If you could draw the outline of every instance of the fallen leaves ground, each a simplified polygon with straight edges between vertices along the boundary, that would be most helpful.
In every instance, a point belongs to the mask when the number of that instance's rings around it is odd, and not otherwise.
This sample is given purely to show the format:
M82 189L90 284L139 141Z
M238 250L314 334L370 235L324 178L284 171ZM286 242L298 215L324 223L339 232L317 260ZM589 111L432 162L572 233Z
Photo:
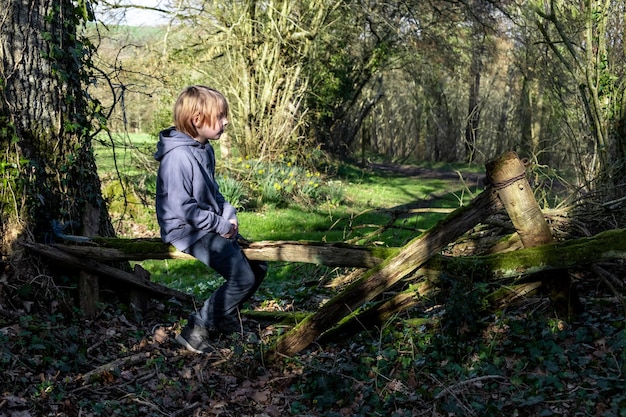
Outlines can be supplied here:
M0 313L0 417L59 416L252 416L265 417L292 416L498 416L566 415L571 416L625 416L626 399L623 392L625 348L623 311L615 294L609 293L599 280L588 274L578 284L584 285L587 313L572 323L551 319L545 299L526 300L524 306L506 312L507 317L493 315L482 319L482 325L457 328L453 333L441 323L411 328L411 316L399 317L380 328L334 343L315 346L297 356L265 364L261 350L277 336L278 328L248 320L244 325L250 330L261 330L263 344L251 345L216 342L218 353L200 356L180 349L173 339L188 309L175 303L157 302L141 314L116 303L105 304L95 320L82 320L64 303L49 297L47 309L40 303L4 299ZM447 306L434 302L429 312L412 312L422 317L443 319ZM543 322L533 321L543 316L549 318Z

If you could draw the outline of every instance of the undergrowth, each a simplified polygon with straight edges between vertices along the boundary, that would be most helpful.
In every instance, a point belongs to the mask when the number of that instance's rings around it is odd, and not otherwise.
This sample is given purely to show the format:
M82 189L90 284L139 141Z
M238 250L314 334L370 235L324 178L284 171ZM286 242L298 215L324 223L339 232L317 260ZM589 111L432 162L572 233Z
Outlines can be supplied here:
M27 416L112 416L184 415L207 416L421 416L625 416L626 404L624 388L624 353L626 349L623 312L609 302L600 283L585 276L586 312L568 323L555 317L547 301L541 297L527 299L521 304L495 311L480 303L482 289L466 283L425 300L421 307L392 317L380 325L324 344L315 345L295 356L266 363L262 355L276 337L281 326L261 322L262 345L239 346L223 357L214 358L182 352L170 338L177 332L186 307L171 302L157 303L144 313L125 303L104 304L97 318L87 321L65 304L57 304L55 312L32 304L32 312L10 318L4 309L0 317L0 365L2 369L0 414ZM307 301L294 297L292 305L279 308L300 309ZM478 308L469 309L465 301Z
M626 416L626 394L623 390L626 342L623 312L589 305L586 313L569 323L554 317L548 304L541 298L525 300L525 304L493 312L481 307L480 287L476 296L454 290L433 301L428 312L413 311L389 320L376 330L365 331L331 350L317 350L299 358L304 364L302 377L292 388L300 398L291 407L296 416L304 410L314 409L322 415L383 416L447 415L466 416ZM428 324L413 325L411 317L416 315L427 318Z

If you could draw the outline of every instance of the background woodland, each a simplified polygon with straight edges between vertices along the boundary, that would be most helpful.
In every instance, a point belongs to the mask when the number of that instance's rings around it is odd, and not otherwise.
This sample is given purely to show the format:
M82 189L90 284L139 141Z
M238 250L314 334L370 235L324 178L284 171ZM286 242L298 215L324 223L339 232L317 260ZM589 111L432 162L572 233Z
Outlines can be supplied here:
M378 2L356 1L184 1L158 3L166 22L158 27L126 28L111 23L90 36L98 45L97 64L108 77L92 83L90 89L104 107L112 111L107 127L112 130L155 132L169 122L170 107L179 89L190 83L206 83L222 89L232 103L232 113L228 144L239 157L275 160L284 154L308 161L322 150L332 157L366 158L368 152L386 155L400 161L410 158L427 161L463 161L480 164L510 149L529 161L538 177L565 178L578 192L603 191L608 199L622 196L624 183L624 1L392 1ZM125 7L104 1L101 6L123 15Z

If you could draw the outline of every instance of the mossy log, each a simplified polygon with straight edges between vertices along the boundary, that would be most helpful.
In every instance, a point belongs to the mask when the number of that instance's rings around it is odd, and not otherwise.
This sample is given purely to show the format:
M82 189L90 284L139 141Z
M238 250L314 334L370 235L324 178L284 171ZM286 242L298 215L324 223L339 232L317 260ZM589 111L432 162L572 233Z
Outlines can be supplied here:
M446 256L434 256L427 264L428 268L447 272L451 275L462 275L470 277L475 281L489 281L523 277L543 272L589 265L600 262L618 259L626 259L626 229L615 229L602 232L594 236L570 240L501 253L478 256L450 257Z
M271 360L278 355L292 355L304 349L320 335L361 306L415 271L447 244L454 241L468 230L483 221L502 207L494 191L490 187L465 206L456 210L423 235L414 239L401 249L398 254L387 259L381 264L362 273L360 277L343 291L325 304L314 314L306 319L280 338L276 344L270 348L266 354L267 359Z
M241 240L239 242L246 256L251 260L268 261L300 262L318 264L335 267L360 267L371 268L398 250L397 248L369 247L336 243L326 243L306 241L262 241L252 242ZM76 256L104 261L139 261L149 259L194 259L192 256L178 250L172 246L164 243L159 239L150 238L134 239L92 237L87 243L79 244L55 244L51 246Z
M339 334L350 334L384 322L396 314L418 305L421 299L438 286L438 276L444 273L451 278L458 277L476 282L491 282L497 285L499 281L501 285L486 298L493 307L501 308L537 292L542 286L542 282L535 280L524 282L527 277L543 272L586 266L599 262L626 258L626 229L617 229L603 232L595 236L523 249L513 252L476 256L454 257L435 255L414 275L420 279L409 288L367 309L351 315L345 319L337 326L320 335L320 341L331 340Z
M271 311L251 310L245 309L240 312L242 316L254 319L283 323L289 325L295 325L306 318L311 313L299 311Z

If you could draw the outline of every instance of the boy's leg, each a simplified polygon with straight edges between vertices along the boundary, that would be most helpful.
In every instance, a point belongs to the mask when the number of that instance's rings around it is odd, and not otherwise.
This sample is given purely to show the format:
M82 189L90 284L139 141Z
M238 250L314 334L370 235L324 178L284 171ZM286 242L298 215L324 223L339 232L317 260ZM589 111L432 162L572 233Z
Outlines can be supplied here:
M264 261L251 261L246 258L254 275L255 283L253 287L249 291L247 295L242 301L239 306L240 307L244 302L249 300L256 292L263 281L267 273L268 269L268 263Z
M237 309L240 305L251 297L258 288L266 274L267 264L263 262L249 262L235 240L223 238L215 234L209 234L186 251L209 266L225 278L226 282L216 290L204 304L200 312L195 314L194 320L196 324L201 324L208 328L213 328L226 333L240 331L239 321L237 315Z
M246 257L236 241L229 239L224 239L220 237L224 242L223 250L211 254L210 266L225 278L226 282L216 290L205 305L212 314L214 325L218 331L226 333L241 332L241 327L238 315L238 308L254 294L264 279L267 269L267 263L250 262Z

